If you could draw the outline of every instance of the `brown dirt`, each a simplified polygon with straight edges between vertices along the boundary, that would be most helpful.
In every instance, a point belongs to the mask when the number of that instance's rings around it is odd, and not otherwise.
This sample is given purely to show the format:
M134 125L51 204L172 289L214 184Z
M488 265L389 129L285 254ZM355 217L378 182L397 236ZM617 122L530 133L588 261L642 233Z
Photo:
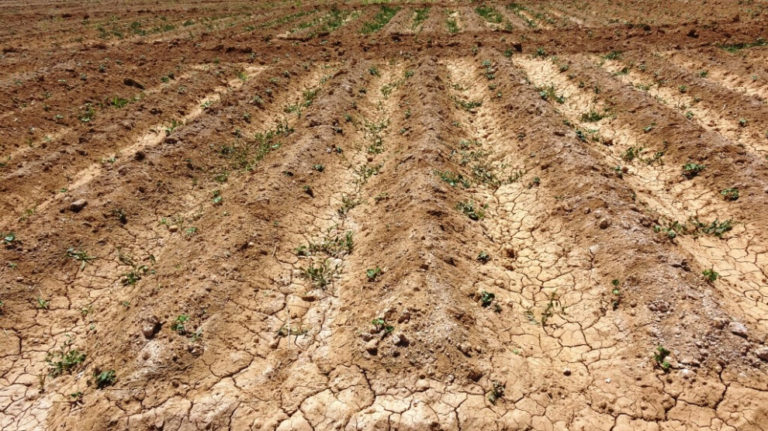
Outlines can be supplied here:
M370 27L386 11L380 4L193 2L71 3L5 2L0 37L0 424L3 429L516 430L768 430L768 73L768 10L763 3L719 0L702 5L645 1L491 3L500 19L481 17L474 2L390 3L392 20Z

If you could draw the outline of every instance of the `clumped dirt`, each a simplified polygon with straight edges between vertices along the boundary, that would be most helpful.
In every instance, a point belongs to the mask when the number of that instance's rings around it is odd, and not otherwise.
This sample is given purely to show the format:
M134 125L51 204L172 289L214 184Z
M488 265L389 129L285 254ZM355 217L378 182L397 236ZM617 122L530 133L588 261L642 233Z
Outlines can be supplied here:
M0 18L0 426L4 430L72 429L147 430L235 429L278 430L768 430L768 26L768 8L761 2L715 0L704 3L639 1L631 2L404 3L186 2L5 2Z

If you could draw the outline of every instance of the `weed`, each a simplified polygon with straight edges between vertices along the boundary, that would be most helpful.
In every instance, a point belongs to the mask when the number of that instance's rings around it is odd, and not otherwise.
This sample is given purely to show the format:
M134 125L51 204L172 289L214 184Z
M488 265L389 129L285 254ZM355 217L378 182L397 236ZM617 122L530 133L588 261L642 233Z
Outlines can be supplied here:
M448 27L448 32L451 34L455 34L459 32L459 28L455 18L449 17L446 21L447 29Z
M474 101L465 101L458 98L454 97L454 101L457 107L459 107L470 113L474 113L474 110L482 105L482 100Z
M102 389L106 387L114 385L116 379L116 375L115 370L108 370L100 372L95 371L94 376L97 389Z
M368 69L369 73L370 74L374 76L379 77L381 76L379 71L377 67L375 66L373 66Z
M718 46L721 48L729 52L734 53L739 51L743 49L760 46L764 46L768 45L768 41L762 38L758 38L753 42L743 42L732 44L725 44Z
M641 153L642 153L643 149L642 147L629 147L622 156L622 160L629 162L633 161L635 158L639 158Z
M389 22L399 10L399 7L390 7L382 5L378 13L373 17L372 21L366 23L362 26L361 31L364 34L369 34L377 31Z
M617 60L621 59L622 55L622 51L611 51L603 57L604 59L611 60Z
M352 209L359 205L361 202L349 196L345 195L342 198L342 205L337 211L339 215L344 216Z
M548 56L548 53L542 48L537 48L535 52L534 57L537 57L544 58Z
M444 181L453 187L459 184L466 188L470 187L470 182L460 174L457 174L450 171L435 171L435 174L439 176Z
M597 112L595 111L589 111L588 113L584 113L581 117L581 121L586 122L597 122L605 118L605 115Z
M713 267L712 269L707 269L702 272L702 273L710 284L716 281L720 276L718 272L714 271Z
M308 279L317 287L323 289L331 283L337 269L329 266L328 260L324 260L319 266L315 266L312 261L307 268L302 269L302 276Z
M565 101L565 97L561 95L557 95L555 87L551 85L547 87L541 87L537 89L541 98L546 101L549 100L553 100L562 105Z
M388 324L384 318L375 318L371 322L379 333L381 331L383 330L388 333L390 333L394 331L394 326Z
M492 6L484 4L475 8L475 12L482 17L487 21L493 23L501 23L503 19L502 15Z
M682 174L686 179L691 179L695 177L705 169L705 165L694 163L686 163L682 168L683 171Z
M613 287L612 288L611 293L613 296L612 307L615 311L619 306L622 298L622 294L620 288L620 282L617 278L611 281Z
M414 21L412 27L415 28L417 27L427 19L429 14L430 8L428 7L423 7L425 8L415 10L415 14Z
M683 93L687 93L687 86L685 85L680 85L678 88L679 92L685 94Z
M366 270L366 276L369 282L372 282L376 280L382 273L382 269L378 266L374 268L370 268Z
M86 356L85 354L76 349L71 348L73 341L67 334L67 339L63 344L60 350L54 353L48 353L45 360L49 367L49 375L54 378L65 373L69 373L74 368L85 360Z
M483 218L485 214L482 209L477 208L477 204L473 202L468 201L466 202L459 202L457 205L457 209L462 212L468 217L472 220L477 221Z
M41 309L48 310L49 308L50 301L48 300L43 299L42 297L38 297L36 300L36 305L38 309Z
M118 258L122 264L130 266L132 270L122 275L121 284L124 286L134 285L146 275L151 272L149 267L146 265L140 265L134 262L134 260L129 256L119 253ZM150 256L150 260L154 261L154 257Z
M720 194L723 196L724 200L731 201L733 201L738 200L739 196L739 192L738 188L727 188L720 191Z
M177 317L171 327L171 331L172 330L182 336L187 334L187 329L185 328L185 324L189 319L189 315L182 314Z
M489 262L491 258L490 257L488 253L484 251L481 251L475 259L482 263L485 263Z
M658 346L653 356L656 365L662 369L665 373L669 371L672 365L665 359L670 355L671 352L662 346Z
M723 234L729 231L733 228L731 219L727 220L721 222L717 219L708 224L702 223L697 219L693 219L692 222L695 228L695 233L701 232L702 233L715 236L721 238Z
M316 164L312 167L314 171L320 172L324 172L325 166L321 164Z
M482 291L480 296L481 306L485 308L491 305L493 302L495 298L495 294L486 291Z
M91 261L96 259L97 257L89 256L86 251L80 250L76 250L72 247L69 247L66 252L67 257L81 262L80 268L81 270Z

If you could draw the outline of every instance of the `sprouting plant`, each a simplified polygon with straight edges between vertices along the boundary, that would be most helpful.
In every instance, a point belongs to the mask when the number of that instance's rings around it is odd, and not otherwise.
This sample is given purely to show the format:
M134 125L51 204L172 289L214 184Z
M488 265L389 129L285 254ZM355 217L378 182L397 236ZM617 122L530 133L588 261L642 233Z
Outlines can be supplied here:
M599 121L604 118L605 118L605 115L592 110L587 113L582 114L581 119L584 122L595 122Z
M620 51L612 51L603 57L604 58L608 60L617 60L621 58L622 56L622 52Z
M694 218L691 222L694 226L695 232L701 232L708 235L712 235L721 238L723 234L729 231L733 228L732 220L726 220L721 222L716 218L715 220L708 224L700 222L699 220Z
M718 272L714 271L713 267L712 269L707 269L702 272L703 276L704 275L708 282L712 283L717 280L720 276Z
M476 203L469 201L465 202L459 202L457 205L457 209L461 211L468 217L472 220L478 221L483 218L485 214L483 210L478 208Z
M82 270L86 265L88 263L97 258L88 255L86 251L81 250L77 250L72 247L69 247L66 252L67 257L81 262L80 269Z
M679 92L684 94L685 93L687 92L687 86L685 85L680 85L678 88Z
M189 315L182 314L177 317L171 327L172 330L180 335L187 335L187 329L185 328L185 324L189 319Z
M748 120L744 118L740 118L738 121L740 127L746 127L748 124Z
M620 288L620 281L617 279L613 279L611 283L613 287L612 288L611 292L613 296L612 305L612 309L616 310L620 304L622 296Z
M490 292L485 291L481 291L480 299L482 307L487 307L491 305L495 298L495 294Z
M100 372L96 371L94 374L95 382L98 389L102 389L106 387L114 384L116 380L116 375L115 370L107 370Z
M375 66L373 66L368 69L370 75L378 77L380 77L380 73L377 67Z
M374 281L380 276L382 272L381 268L377 266L378 267L372 268L370 268L366 270L366 276L369 282L373 282Z
M482 17L487 21L493 23L502 23L503 17L494 7L489 5L484 4L475 8L475 12Z
M308 267L302 270L302 276L308 279L317 287L323 289L331 283L335 273L335 269L329 266L328 260L324 260L320 265L316 266L311 261Z
M375 318L371 322L379 332L383 330L389 333L393 332L394 328L394 326L388 324L384 318Z
M2 240L3 244L7 246L12 244L17 238L16 239L16 234L13 232L10 232L6 233L0 233L0 237L2 237Z
M356 200L352 196L343 195L342 198L342 205L337 211L339 215L344 216L353 208L360 204L360 201Z
M440 176L441 179L453 187L459 184L466 188L470 187L470 182L460 174L454 173L450 171L435 171L436 174Z
M695 163L691 162L692 163L687 163L683 166L682 171L683 169L682 175L688 179L691 179L697 176L701 172L705 169L705 165Z
M720 193L726 201L734 201L738 199L739 197L739 192L738 188L727 188L722 190L721 189Z
M505 385L498 381L494 380L492 382L492 388L487 395L487 399L493 404L497 404L496 403L499 399L503 398L505 391Z
M483 251L481 251L476 258L479 262L484 263L486 263L490 261L490 256L487 252Z
M56 352L47 354L45 360L49 367L49 374L52 378L70 372L70 371L85 360L86 355L78 350L71 347L73 343L72 339L67 334L67 339L63 344L60 350Z
M121 208L117 208L112 211L112 215L116 217L121 224L126 224L127 222L127 217L123 209Z
M670 355L670 351L662 346L658 346L654 354L653 358L657 366L659 366L665 373L669 371L672 365L665 359Z
M633 146L628 148L622 156L622 160L629 162L633 161L635 158L639 158L641 153L642 153L643 149L642 147L637 147Z
M325 168L324 165L320 164L316 164L312 167L314 171L320 172L324 172Z
M534 56L537 57L547 57L548 54L544 49L539 47L539 48L536 49Z
M36 300L37 308L39 309L48 310L49 308L50 301L45 299L39 296Z
M446 23L448 30L450 34L455 34L459 32L459 29L457 21L453 17L449 17L448 19L447 17Z
M118 257L120 262L131 267L131 271L127 272L122 275L121 284L124 286L134 285L144 276L150 272L150 268L146 265L139 265L129 256L119 253ZM150 256L150 260L154 262L154 256Z
M558 95L554 86L550 85L548 87L544 87L536 88L539 92L540 97L544 100L553 100L562 105L565 101L565 97L562 95Z

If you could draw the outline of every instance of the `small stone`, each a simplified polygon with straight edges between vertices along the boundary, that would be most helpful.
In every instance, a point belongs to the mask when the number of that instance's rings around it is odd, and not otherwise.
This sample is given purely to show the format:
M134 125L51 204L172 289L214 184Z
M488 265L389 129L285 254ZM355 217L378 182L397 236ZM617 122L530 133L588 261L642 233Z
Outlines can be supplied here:
M78 199L71 203L69 209L73 212L78 212L82 210L89 203L84 199Z
M393 337L393 343L398 346L403 347L407 347L410 343L407 337L403 334L398 334Z
M378 350L377 346L379 340L374 338L370 340L370 341L366 343L365 348L368 353L372 355L376 355Z
M605 383L611 383L612 379L611 381L611 378L606 378L605 381Z
M768 347L763 346L755 350L755 352L756 356L760 359L764 361L768 362Z
M471 345L469 343L463 342L465 343L462 343L457 346L458 350L462 352L465 356L471 357L472 349Z
M276 349L279 345L280 338L276 336L274 337L273 337L269 344L269 348L274 349Z
M608 219L602 219L599 224L600 229L604 229L608 228L611 224L611 221Z
M599 245L595 244L593 245L591 245L588 250L589 250L590 254L595 255L599 251L600 247Z
M745 337L747 337L747 330L746 326L741 323L733 321L728 324L728 330L732 333L738 336Z
M137 161L141 161L145 159L146 158L146 154L142 151L137 151L134 155L134 159Z
M179 228L177 225L172 225L170 226L169 227L169 231L172 232L177 232Z
M570 376L572 373L570 369L569 368L565 368L563 371L563 374L566 376Z

